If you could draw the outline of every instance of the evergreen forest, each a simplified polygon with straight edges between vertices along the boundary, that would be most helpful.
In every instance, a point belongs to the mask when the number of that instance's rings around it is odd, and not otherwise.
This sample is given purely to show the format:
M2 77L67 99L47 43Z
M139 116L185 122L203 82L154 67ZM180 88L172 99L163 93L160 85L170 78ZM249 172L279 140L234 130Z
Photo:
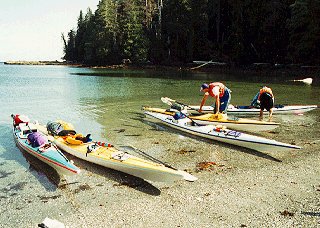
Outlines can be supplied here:
M66 34L62 34L62 39L64 43L64 59L69 62L90 65L108 65L122 63L123 59L137 64L150 63L158 65L179 64L185 64L196 60L224 62L234 66L241 66L255 63L320 65L320 0L201 0L100 0L94 13L89 7L85 13L80 11L76 28L71 30Z

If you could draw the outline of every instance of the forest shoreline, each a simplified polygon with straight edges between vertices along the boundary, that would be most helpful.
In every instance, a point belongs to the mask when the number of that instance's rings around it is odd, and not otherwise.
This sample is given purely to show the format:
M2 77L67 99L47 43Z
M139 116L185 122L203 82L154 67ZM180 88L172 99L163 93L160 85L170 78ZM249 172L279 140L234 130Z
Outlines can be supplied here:
M309 65L305 64L281 64L259 63L254 63L250 65L240 66L233 66L229 64L217 62L203 66L199 64L195 63L179 64L163 65L151 64L145 63L147 64L120 64L100 66L94 66L78 63L71 63L64 61L54 61L5 61L4 64L7 65L55 65L75 67L79 67L97 69L117 69L140 70L151 70L174 71L189 71L196 72L219 73L231 74L238 73L249 75L274 76L278 76L280 75L284 76L301 77L310 77L317 78L320 73L320 66Z

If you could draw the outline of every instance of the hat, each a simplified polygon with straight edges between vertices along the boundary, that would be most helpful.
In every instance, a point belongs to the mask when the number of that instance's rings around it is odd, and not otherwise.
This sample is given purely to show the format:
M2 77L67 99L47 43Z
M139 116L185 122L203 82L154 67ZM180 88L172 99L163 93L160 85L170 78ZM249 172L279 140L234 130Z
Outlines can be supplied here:
M203 89L208 89L209 88L208 84L205 83L201 85L200 91L205 90Z

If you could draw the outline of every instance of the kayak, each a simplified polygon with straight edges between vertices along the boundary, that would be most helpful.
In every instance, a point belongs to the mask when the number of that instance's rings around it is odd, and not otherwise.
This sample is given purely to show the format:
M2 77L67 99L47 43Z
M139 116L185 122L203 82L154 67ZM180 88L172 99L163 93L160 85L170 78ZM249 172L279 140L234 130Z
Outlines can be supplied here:
M206 125L221 125L225 126L230 129L244 131L253 132L264 131L268 131L272 130L276 128L280 125L279 123L263 121L254 120L242 118L233 117L229 117L224 114L220 114L206 113L208 114L192 115L187 116L194 121L199 124ZM171 109L165 109L157 108L143 107L144 110L154 112L166 114L173 116L179 110Z
M73 144L72 141L68 140L69 137L49 134L48 132L53 133L45 126L38 124L37 127L40 131L44 133L62 150L74 156L89 162L100 165L104 167L119 171L144 179L161 182L171 182L182 179L193 181L197 180L196 177L184 171L176 169L163 163L162 164L140 158L118 149L114 147L109 143L104 143L91 141L79 143L78 142Z
M62 152L54 145L48 139L48 138L39 132L34 124L30 123L17 123L13 122L13 135L16 143L18 147L19 147L28 153L32 155L53 168L61 175L72 175L80 173L80 169L74 165L72 161L68 160ZM45 143L41 145L37 145L33 144L31 140L33 136L41 137ZM13 114L12 117L16 117Z
M306 112L311 111L317 108L317 105L276 105L273 109L273 114L301 114ZM253 108L250 106L237 106L229 105L227 111L228 114L235 115L243 115L241 116L250 115L259 115L260 111L261 110L257 108ZM189 106L191 107L186 107L188 112L192 113L196 113L200 106ZM213 111L213 107L211 106L203 106L202 111L202 112L207 113L212 113ZM268 111L264 110L264 114L268 114Z
M279 151L283 151L295 149L301 149L301 147L268 139L261 137L248 134L240 132L234 130L230 130L222 126L206 125L201 125L196 123L191 119L187 117L182 118L176 120L172 115L168 114L146 111L144 111L145 115L151 117L156 120L168 126L183 132L189 133L189 134L217 141L234 145L251 149L262 152Z

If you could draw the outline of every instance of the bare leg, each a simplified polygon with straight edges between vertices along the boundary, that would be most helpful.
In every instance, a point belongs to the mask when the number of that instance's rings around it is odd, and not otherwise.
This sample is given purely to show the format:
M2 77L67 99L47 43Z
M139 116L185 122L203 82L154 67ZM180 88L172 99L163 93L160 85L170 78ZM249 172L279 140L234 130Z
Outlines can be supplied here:
M269 111L269 119L271 122L273 111L272 107Z
M260 111L259 119L262 120L263 116L263 110L261 108Z

